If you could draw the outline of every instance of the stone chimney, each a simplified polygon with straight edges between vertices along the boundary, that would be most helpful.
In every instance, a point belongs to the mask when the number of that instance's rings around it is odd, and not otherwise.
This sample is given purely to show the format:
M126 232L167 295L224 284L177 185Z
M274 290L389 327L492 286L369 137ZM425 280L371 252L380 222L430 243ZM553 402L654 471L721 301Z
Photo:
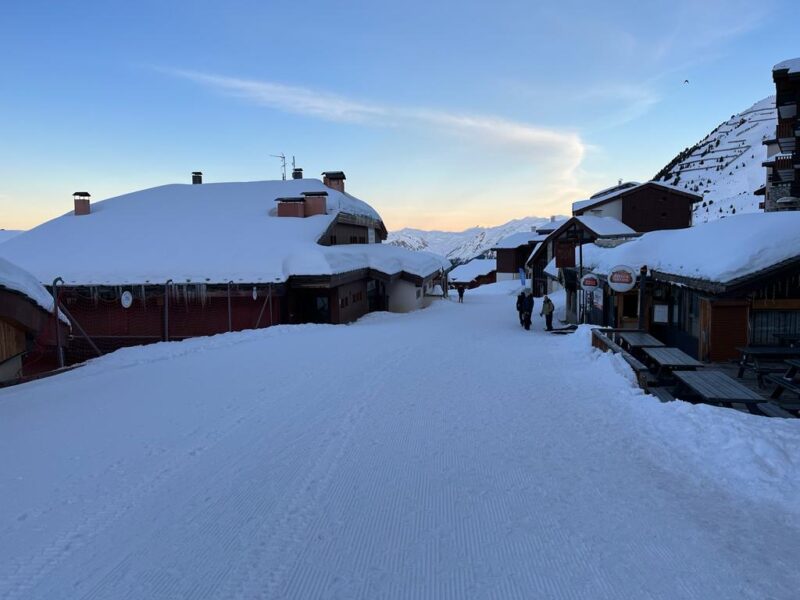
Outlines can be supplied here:
M201 184L203 183L202 179L203 175L202 172L196 171L197 172L192 172L192 184Z
M303 179L303 170L304 169L295 167L292 172L292 179L296 180L301 179Z
M324 191L313 192L302 192L305 199L305 216L323 215L327 214L327 199L328 193Z
M344 173L340 171L331 171L329 172L323 172L323 184L330 188L338 191L344 193L345 189L345 180L346 178Z
M91 213L90 204L90 194L87 192L76 192L73 194L74 204L74 215L77 216L87 215Z

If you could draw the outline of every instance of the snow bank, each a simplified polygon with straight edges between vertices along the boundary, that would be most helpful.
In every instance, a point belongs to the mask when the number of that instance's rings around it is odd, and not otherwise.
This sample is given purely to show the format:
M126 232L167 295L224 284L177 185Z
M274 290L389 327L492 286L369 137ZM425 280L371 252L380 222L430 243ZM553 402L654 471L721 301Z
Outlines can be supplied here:
M778 212L737 215L681 230L654 231L614 248L602 248L592 244L583 246L583 267L605 275L615 266L622 264L638 269L644 265L653 270L675 275L723 283L754 273L786 260L800 256L800 212ZM547 272L552 274L554 265L548 265Z
M758 501L772 502L800 517L800 504L797 500L800 489L800 420L761 417L731 409L679 401L664 403L638 389L633 372L620 355L605 353L591 347L591 325L582 325L570 339L572 350L586 357L589 369L596 373L598 389L616 390L617 400L625 404L624 418L630 425L641 429L643 437L650 441L641 448L650 453L657 464L683 464L683 473L695 475L699 483L710 481ZM621 384L624 379L627 389Z
M3 243L0 255L25 267L43 283L61 276L68 285L162 283L169 279L179 283L282 282L292 275L329 275L370 267L392 274L404 269L413 275L427 276L445 264L429 255L416 256L404 249L378 248L379 244L326 247L316 244L340 212L380 220L378 213L361 200L326 187L318 179L192 185L173 184L135 192L92 204L91 214L78 217L68 213ZM275 199L326 190L328 214L302 218L279 218L275 216Z

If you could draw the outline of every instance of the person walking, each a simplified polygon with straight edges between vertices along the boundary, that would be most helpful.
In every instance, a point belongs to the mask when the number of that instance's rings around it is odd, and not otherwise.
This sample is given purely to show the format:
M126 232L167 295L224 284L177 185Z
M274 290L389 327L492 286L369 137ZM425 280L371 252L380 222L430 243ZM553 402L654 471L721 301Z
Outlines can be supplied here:
M518 295L516 301L516 311L517 309L520 325L522 326L524 325L523 310L523 306L525 298L525 292L523 288Z
M544 316L546 323L546 330L551 332L553 328L552 326L554 307L553 303L546 294L543 300L543 305L539 316Z
M523 326L526 330L530 330L531 322L531 318L534 305L534 301L532 291L525 289L525 295L523 301Z
M463 285L459 285L457 288L458 298L458 302L463 304L463 300L465 289Z

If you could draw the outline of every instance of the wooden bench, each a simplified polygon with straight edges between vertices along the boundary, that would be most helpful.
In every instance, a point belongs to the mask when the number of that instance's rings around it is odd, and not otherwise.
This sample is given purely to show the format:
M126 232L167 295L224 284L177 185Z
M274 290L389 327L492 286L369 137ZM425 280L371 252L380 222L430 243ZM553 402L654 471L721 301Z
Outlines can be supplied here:
M769 417L780 418L795 418L795 416L790 413L782 408L774 404L767 402L759 404L755 405L759 411L765 415Z
M776 384L776 389L771 393L771 398L777 400L782 395L783 391L788 391L797 394L800 398L800 384L791 379L788 379L782 375L770 374L766 378L771 382Z

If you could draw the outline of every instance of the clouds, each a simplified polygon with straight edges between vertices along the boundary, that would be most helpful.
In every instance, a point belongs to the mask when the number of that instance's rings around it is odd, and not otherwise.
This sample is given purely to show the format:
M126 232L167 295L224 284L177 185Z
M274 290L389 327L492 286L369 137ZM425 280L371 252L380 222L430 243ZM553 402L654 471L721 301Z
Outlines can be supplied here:
M558 178L569 178L579 166L586 154L586 145L577 133L552 129L490 115L482 115L415 107L407 107L354 100L346 97L320 90L268 81L245 79L191 71L173 70L167 72L245 101L272 109L328 121L378 127L412 129L437 132L478 148L490 147L496 151L508 153L516 158L551 167Z

